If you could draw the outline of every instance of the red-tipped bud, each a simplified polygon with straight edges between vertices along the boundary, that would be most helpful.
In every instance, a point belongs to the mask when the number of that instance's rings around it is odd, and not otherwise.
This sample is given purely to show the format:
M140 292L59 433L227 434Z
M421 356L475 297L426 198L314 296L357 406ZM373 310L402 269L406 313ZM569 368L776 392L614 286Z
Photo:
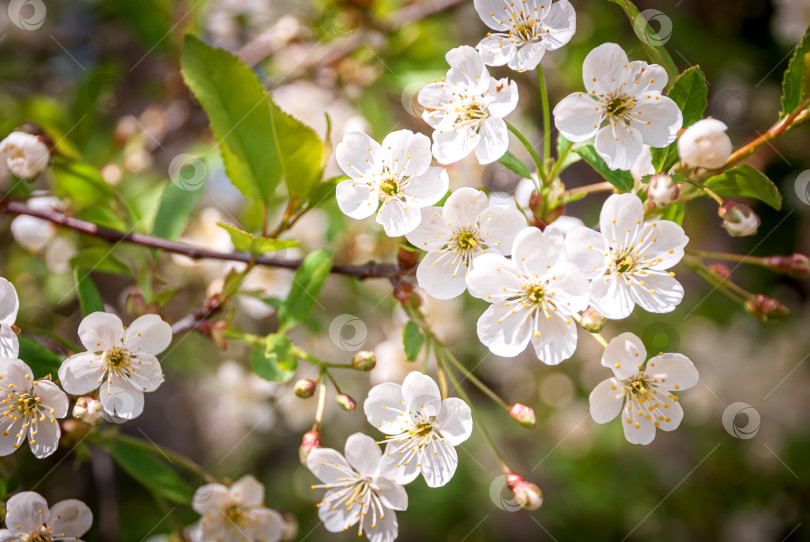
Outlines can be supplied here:
M526 481L522 476L511 472L506 475L507 483L515 498L517 505L526 510L533 511L539 509L543 502L543 497L542 492L536 484Z
M336 400L341 409L348 411L353 411L357 405L355 400L350 396L344 393L341 393L336 396Z
M718 216L724 220L723 225L731 236L750 236L756 234L758 228L761 222L760 219L752 209L748 205L733 201L726 201L718 210Z
M746 311L760 320L764 322L775 322L789 315L790 311L786 306L776 299L760 294L756 294L746 302L745 307Z
M664 174L655 174L650 178L647 193L649 200L659 207L664 207L676 201L680 192L677 182L671 176Z
M515 403L510 407L509 413L512 418L525 427L534 428L536 424L536 418L534 410L532 408L520 403Z
M302 441L299 447L299 459L303 466L307 466L307 458L311 451L322 447L322 439L321 434L318 429L313 429L303 434Z
M359 351L354 356L352 360L352 364L355 369L363 371L371 371L376 365L377 361L375 353L372 351Z
M411 250L405 249L407 248L400 247L398 251L397 258L400 268L404 270L408 270L416 267L419 262L420 253L419 251Z
M787 275L791 277L800 279L810 277L810 259L805 255L794 253L794 254L783 256L772 256L767 259L767 264L769 268L775 272Z
M72 412L73 417L81 421L90 426L102 423L103 409L101 402L91 397L81 397L77 399Z
M601 315L589 307L588 309L581 313L581 317L580 324L584 330L594 333L600 332L605 321L605 317Z
M305 399L313 396L315 392L317 387L317 383L309 379L304 378L297 381L294 386L294 392L297 397Z
M708 266L708 269L718 275L724 279L730 279L731 273L729 269L726 265L722 264L712 264Z

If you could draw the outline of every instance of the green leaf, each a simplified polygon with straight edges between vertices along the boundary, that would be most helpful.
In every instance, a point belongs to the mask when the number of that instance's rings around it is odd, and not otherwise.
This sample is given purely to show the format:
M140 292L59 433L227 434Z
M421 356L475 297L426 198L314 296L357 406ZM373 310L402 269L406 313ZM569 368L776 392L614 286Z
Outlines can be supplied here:
M55 160L52 169L54 177L56 194L61 197L67 197L80 206L95 204L107 201L113 194L112 188L103 178L97 169L87 164L79 162L67 162L63 160Z
M407 361L415 361L425 341L425 337L417 324L409 320L403 329L403 344L406 355Z
M279 311L279 317L282 329L287 329L307 319L311 312L321 289L331 269L332 263L332 253L327 250L319 250L306 256L301 265L296 271L293 279L293 283L290 293Z
M640 40L651 62L663 66L669 75L670 83L677 77L678 69L669 53L663 45L664 37L656 34L647 21L640 13L637 7L630 0L611 0L623 9L631 24L635 33Z
M95 312L103 312L104 308L102 299L89 273L79 268L74 268L74 278L76 285L77 294L81 310L83 317Z
M781 101L782 105L782 117L786 116L796 109L800 105L803 100L808 98L810 82L810 58L806 55L810 54L810 29L808 29L802 40L797 46L789 62L788 67L783 76L783 81L782 85L783 93Z
M588 164L621 192L629 192L633 190L634 186L634 180L630 171L616 170L611 170L602 158L596 151L592 143L576 147L574 151L582 157Z
M90 271L100 271L126 275L131 275L130 267L113 255L110 248L106 247L95 247L84 249L71 259L71 265L76 268L80 268Z
M531 173L527 166L514 155L511 152L507 151L498 161L503 165L523 178L531 178Z
M147 488L170 501L181 504L190 504L192 493L190 485L168 463L168 459L157 451L148 450L120 439L112 444L104 446L119 466L133 478Z
M667 206L663 213L661 218L665 220L669 220L678 224L682 225L685 212L685 203L683 202L681 203L675 203Z
M562 172L574 163L578 162L582 158L576 153L576 149L580 144L575 144L561 134L558 135L557 148L557 158L563 157L561 161L555 165L555 170L558 172Z
M59 356L37 342L25 337L19 337L19 359L23 360L31 368L34 373L34 378L44 378L49 375L54 379L58 378L58 370L61 365L62 360Z
M216 224L226 230L229 234L234 245L237 250L249 252L255 254L261 254L299 246L300 242L292 240L285 240L273 239L262 236L255 236L245 231L227 224L221 223Z
M257 375L266 380L276 382L288 382L293 378L299 361L293 354L293 346L290 340L282 334L272 334L267 337L266 348L255 348L250 355L252 368Z
M348 179L348 176L337 176L326 180L314 186L308 198L311 208L322 206L335 197L337 185L341 182Z
M184 190L172 182L167 183L155 219L152 230L152 235L170 240L175 240L183 232L194 209L203 192L204 180L196 190Z
M233 184L246 196L269 202L282 177L282 165L275 134L269 98L258 76L236 56L225 50L209 46L193 36L186 36L184 53L182 59L182 74L187 84L207 114L222 155L227 175Z
M270 110L275 129L276 139L283 175L290 198L296 197L301 198L309 194L313 186L321 179L324 163L324 144L313 129L283 111L270 98Z
M705 181L705 186L711 189L721 196L728 197L749 197L757 199L767 204L777 210L781 209L782 203L782 197L778 189L771 180L762 173L748 165L740 165L713 177Z
M85 208L77 216L82 219L107 228L119 231L127 231L129 228L127 222L119 216L117 212L110 207L102 205Z

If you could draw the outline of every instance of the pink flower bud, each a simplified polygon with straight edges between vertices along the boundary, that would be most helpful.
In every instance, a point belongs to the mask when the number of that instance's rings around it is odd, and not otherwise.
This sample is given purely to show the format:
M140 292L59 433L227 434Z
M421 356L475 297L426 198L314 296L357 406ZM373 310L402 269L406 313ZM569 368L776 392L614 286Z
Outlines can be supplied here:
M727 266L723 264L719 264L715 263L708 266L708 269L718 275L724 279L729 279L731 274L730 270Z
M91 397L80 397L75 404L72 413L75 418L91 426L101 423L103 414L103 408L101 402Z
M357 406L356 402L353 398L346 394L341 393L336 396L336 400L338 404L343 410L350 411L354 410Z
M659 207L664 207L676 201L680 192L677 182L671 176L664 174L657 174L650 177L647 193L649 200Z
M514 496L517 504L522 508L526 510L533 511L539 509L543 502L542 492L536 484L528 482L520 475L511 472L506 475L507 479L507 484Z
M758 228L761 222L759 218L756 214L748 205L733 201L727 201L718 209L718 214L724 221L723 225L731 236L750 236L756 234Z
M312 450L317 449L322 447L322 438L318 429L312 429L303 435L301 443L299 447L299 459L303 466L307 466L307 458Z
M304 378L297 381L294 386L294 394L300 398L309 398L313 396L317 387L317 383L309 379Z
M376 365L377 361L375 353L371 351L359 351L354 356L352 360L352 364L355 369L363 371L371 371Z
M789 315L790 311L786 306L776 299L760 294L756 294L745 303L745 310L763 322L775 322Z
M601 329L605 321L605 317L601 315L589 307L588 309L581 313L581 319L580 321L581 327L587 331L594 333L598 333Z
M810 277L810 259L804 255L795 253L787 256L772 256L767 259L768 267L775 272L787 275L791 277L800 279Z
M516 403L511 406L509 412L510 416L524 426L530 428L534 428L536 424L536 418L534 410L532 408L520 403Z

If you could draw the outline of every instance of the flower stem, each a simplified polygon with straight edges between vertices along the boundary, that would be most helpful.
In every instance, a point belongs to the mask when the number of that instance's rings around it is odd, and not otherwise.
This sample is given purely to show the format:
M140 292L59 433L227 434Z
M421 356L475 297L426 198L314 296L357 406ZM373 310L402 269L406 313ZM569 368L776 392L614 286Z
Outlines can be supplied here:
M469 380L484 393L494 401L508 411L512 407L496 393L479 379L470 371L454 356L445 348L444 354L446 359L452 363L456 368L464 374L465 378Z
M317 408L315 416L315 426L316 428L320 426L323 420L323 416L325 411L326 399L326 384L325 379L321 379L319 386L319 391Z
M582 196L597 192L614 191L615 187L609 182L606 181L573 188L566 191L563 196L563 201L567 201L573 199L577 199Z
M688 253L699 258L704 258L731 261L755 265L768 266L768 259L763 257L755 257L737 254L711 252L695 250Z
M155 452L168 458L171 462L176 463L182 467L201 476L208 483L217 483L217 479L206 471L203 467L194 461L178 453L161 446L124 434L119 433L115 437L121 442L153 452Z
M682 261L688 267L704 280L714 286L733 300L740 303L744 303L754 295L752 294L727 278L709 269L698 257L686 255Z
M521 132L514 126L510 123L506 122L508 129L520 140L531 156L536 165L539 178L545 183L547 182L543 162L534 149L531 144Z
M544 164L549 161L551 153L551 122L550 107L547 86L543 70L541 64L538 64L536 69L540 92L543 111L544 135Z

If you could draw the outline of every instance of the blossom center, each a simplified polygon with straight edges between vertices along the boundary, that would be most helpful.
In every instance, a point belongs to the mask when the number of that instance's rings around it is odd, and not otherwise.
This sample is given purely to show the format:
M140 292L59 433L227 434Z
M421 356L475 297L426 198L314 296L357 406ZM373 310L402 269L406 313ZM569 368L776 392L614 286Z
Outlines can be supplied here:
M19 414L24 417L35 415L37 412L37 407L39 402L38 398L28 393L23 393L18 395L16 405L16 409Z
M248 519L245 507L238 504L231 504L223 509L223 515L231 522L235 525L240 527L246 525Z
M624 119L628 116L632 109L635 105L635 101L631 98L623 95L620 95L609 100L606 106L607 115L613 118Z
M475 248L477 244L476 238L471 232L467 231L463 231L458 235L457 240L458 245L462 250L466 250Z
M528 290L528 297L532 302L538 303L542 301L545 294L543 287L539 285L531 285Z
M641 402L647 400L650 392L646 384L646 380L640 374L640 377L629 382L626 388L631 397Z
M395 196L398 194L400 187L397 177L389 172L383 178L379 185L379 190L386 196L390 197Z
M127 350L121 347L114 346L109 350L107 352L107 360L112 369L120 369L129 365L129 361L132 355Z
M26 539L30 542L51 542L52 538L47 527L44 525L39 525L37 532L32 533L29 538ZM22 539L25 540L25 538Z

